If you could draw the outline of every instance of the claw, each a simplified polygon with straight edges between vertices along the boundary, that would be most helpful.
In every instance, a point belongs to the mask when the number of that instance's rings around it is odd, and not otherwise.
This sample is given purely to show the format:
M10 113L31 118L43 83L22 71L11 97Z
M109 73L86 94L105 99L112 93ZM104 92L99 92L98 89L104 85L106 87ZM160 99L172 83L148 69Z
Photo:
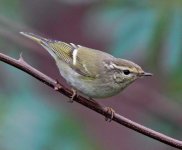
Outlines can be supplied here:
M57 91L59 91L62 87L56 79L56 85L54 86L54 90Z
M108 114L109 112L110 116L105 117L105 120L111 122L113 118L115 113L114 109L113 109L110 107L106 107L106 110Z
M70 100L67 102L73 103L75 98L76 96L77 98L77 91L76 90L72 88L73 95L72 93Z

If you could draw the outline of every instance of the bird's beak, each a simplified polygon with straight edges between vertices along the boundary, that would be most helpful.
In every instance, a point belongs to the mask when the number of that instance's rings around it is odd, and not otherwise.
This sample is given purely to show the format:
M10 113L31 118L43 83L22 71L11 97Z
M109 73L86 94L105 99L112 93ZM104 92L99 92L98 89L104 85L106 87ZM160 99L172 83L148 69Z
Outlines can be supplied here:
M153 74L151 73L144 72L140 75L143 76L153 76Z
M139 77L150 76L154 75L153 74L145 72L142 72L138 74Z

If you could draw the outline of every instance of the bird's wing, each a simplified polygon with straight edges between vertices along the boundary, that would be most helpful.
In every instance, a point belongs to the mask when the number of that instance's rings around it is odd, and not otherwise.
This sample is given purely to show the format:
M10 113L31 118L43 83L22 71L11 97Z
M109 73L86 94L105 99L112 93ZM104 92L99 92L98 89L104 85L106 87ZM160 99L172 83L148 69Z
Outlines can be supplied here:
M102 57L102 55L104 59L107 55L108 56L110 57L111 55L105 53L97 50L87 48L79 45L75 45L71 43L70 44L60 41L50 40L42 37L31 33L19 32L23 35L35 41L44 47L54 58L55 59L59 59L66 63L74 70L79 74L89 79L94 79L98 77L99 77L100 67L99 65L101 65Z
M48 44L53 51L58 57L60 59L67 63L71 68L81 75L85 77L88 77L88 79L93 79L97 77L98 77L98 72L99 66L97 65L95 60L92 59L98 59L98 56L96 57L93 56L93 52L87 48L81 46L77 46L71 43L72 44L68 44L64 42L56 41L49 41Z

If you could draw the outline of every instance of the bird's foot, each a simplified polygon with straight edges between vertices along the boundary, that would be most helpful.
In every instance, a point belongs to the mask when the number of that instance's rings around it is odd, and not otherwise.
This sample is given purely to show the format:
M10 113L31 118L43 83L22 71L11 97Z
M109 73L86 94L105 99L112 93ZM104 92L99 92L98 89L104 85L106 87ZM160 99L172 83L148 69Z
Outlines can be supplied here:
M55 83L54 89L55 91L59 91L62 87L58 81L57 79L56 81L56 85Z
M75 98L77 97L77 91L76 90L72 88L72 90L73 94L71 96L69 101L67 102L73 103Z
M106 109L105 107L106 111L109 115L110 116L106 116L105 119L107 121L111 122L115 114L114 108L113 110L111 107L106 107Z

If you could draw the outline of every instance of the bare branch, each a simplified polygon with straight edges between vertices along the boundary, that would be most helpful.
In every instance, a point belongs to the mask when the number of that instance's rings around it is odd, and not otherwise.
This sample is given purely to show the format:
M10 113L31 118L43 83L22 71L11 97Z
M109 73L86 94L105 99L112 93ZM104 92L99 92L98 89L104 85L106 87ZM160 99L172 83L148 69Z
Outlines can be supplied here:
M72 97L73 91L67 88L60 84L55 80L51 78L39 71L34 68L27 63L23 60L22 55L20 55L20 59L18 60L12 58L8 56L1 53L0 54L0 61L2 61L19 69L27 73L40 81L58 91L64 95L70 98ZM139 124L128 119L116 113L115 113L113 117L113 121L114 121L129 128L147 136L157 140L161 142L176 148L181 149L182 149L182 141L177 140L173 138L167 136L161 133L155 131ZM95 103L86 98L79 95L80 96L75 97L74 101L75 101L83 105L88 108L89 108L102 115L106 117L110 116L110 115L105 106L102 106Z

